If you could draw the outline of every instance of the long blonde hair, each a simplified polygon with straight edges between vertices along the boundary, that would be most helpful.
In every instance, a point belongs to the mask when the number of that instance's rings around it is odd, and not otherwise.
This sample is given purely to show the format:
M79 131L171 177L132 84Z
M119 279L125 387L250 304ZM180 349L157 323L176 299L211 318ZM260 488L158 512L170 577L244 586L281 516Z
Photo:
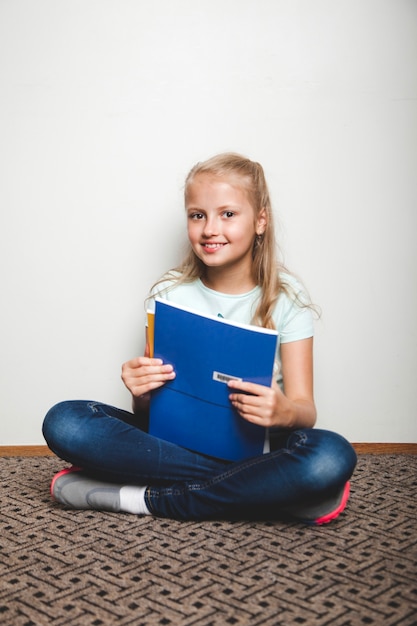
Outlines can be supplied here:
M280 270L285 270L282 264L278 264L273 214L271 205L270 196L263 169L260 164L236 153L223 153L195 165L186 177L184 190L185 202L190 187L195 177L201 174L208 174L213 176L234 178L245 190L255 213L255 220L263 209L266 215L266 225L263 234L255 237L252 255L253 259L252 270L253 279L261 289L261 295L251 323L268 328L274 328L273 313L279 294L283 291L287 292L287 286L280 276ZM182 262L179 266L166 274L157 284L170 278L178 282L191 282L204 276L205 267L202 261L198 258L189 243L188 249Z

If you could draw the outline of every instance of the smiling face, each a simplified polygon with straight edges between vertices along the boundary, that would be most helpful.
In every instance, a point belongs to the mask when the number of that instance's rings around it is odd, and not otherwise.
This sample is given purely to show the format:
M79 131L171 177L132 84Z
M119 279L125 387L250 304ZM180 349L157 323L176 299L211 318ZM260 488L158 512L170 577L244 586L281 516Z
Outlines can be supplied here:
M246 287L251 283L254 287L252 276L252 255L255 236L264 232L266 222L265 211L256 216L255 211L249 200L249 196L242 182L236 177L218 177L208 174L197 174L188 185L186 196L188 235L193 251L206 267L206 277L229 272Z

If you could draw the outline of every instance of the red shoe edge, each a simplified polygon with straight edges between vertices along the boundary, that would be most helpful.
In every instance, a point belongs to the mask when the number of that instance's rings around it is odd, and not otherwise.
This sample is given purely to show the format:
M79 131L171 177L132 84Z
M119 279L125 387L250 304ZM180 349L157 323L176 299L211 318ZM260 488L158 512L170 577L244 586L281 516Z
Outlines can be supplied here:
M73 467L66 468L55 474L51 482L50 489L51 496L55 499L53 494L53 490L56 480L63 475L70 473L75 472L81 471L81 468L75 466L71 466Z
M321 517L314 520L313 525L322 525L330 522L338 517L342 513L346 506L349 498L350 490L350 484L351 483L347 482L344 489L341 501L338 507L333 511Z

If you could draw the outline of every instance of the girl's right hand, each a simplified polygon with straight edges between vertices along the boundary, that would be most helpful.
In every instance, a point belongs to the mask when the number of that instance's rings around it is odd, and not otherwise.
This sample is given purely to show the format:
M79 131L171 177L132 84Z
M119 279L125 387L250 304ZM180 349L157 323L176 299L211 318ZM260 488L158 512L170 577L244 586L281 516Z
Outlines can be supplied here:
M123 364L121 377L125 385L134 398L138 398L159 387L176 377L172 365L164 364L162 360L157 358L151 358L147 356L143 356L131 360Z

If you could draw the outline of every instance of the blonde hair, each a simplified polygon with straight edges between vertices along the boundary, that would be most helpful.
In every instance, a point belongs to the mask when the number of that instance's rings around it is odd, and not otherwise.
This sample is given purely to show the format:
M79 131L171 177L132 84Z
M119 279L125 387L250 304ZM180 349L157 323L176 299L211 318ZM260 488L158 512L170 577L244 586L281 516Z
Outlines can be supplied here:
M251 323L268 328L274 328L273 313L279 294L283 291L287 292L287 286L280 276L280 270L286 270L277 260L277 249L273 216L269 192L262 165L236 153L222 153L202 162L197 163L190 171L185 180L184 196L186 203L188 192L196 176L205 174L221 178L232 178L245 189L255 214L255 220L264 209L266 217L266 225L263 234L255 237L252 255L253 259L252 270L253 279L261 289L261 295ZM188 249L182 262L179 266L166 274L157 284L167 279L174 279L177 283L191 282L204 276L205 267L202 261L198 258L189 243Z

